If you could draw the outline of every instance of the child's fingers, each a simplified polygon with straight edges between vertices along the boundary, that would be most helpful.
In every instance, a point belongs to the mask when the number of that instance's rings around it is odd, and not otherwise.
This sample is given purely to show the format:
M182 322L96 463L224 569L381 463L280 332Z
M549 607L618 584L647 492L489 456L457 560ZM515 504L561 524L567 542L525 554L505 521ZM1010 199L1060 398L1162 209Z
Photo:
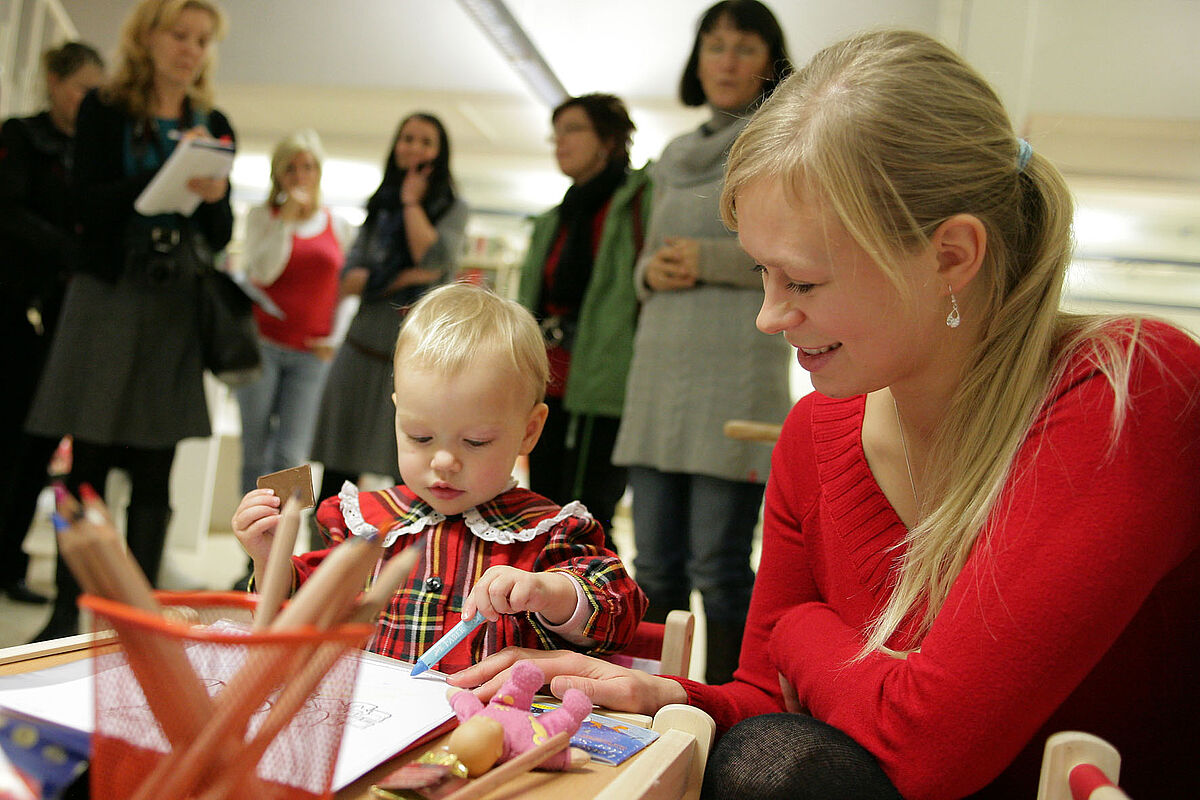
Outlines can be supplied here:
M281 516L278 510L269 506L261 505L256 505L237 510L232 521L232 529L239 538L261 536L273 531Z
M272 489L255 489L245 495L240 502L235 513L239 512L243 509L255 506L269 506L275 508L280 508L282 504L282 500L275 493Z
M253 520L249 513L257 509L255 513L260 515L263 511L276 513L281 505L281 499L270 489L255 489L245 495L239 503L233 515L231 522L232 529L236 532L240 529L239 522L249 525Z
M280 515L276 513L264 516L252 522L245 531L246 535L251 538L271 536L277 526L280 519Z
M499 619L500 613L493 605L490 593L490 584L486 575L471 590L464 602L462 617L466 619L472 618L476 612L482 613L486 619L493 622Z
M472 602L473 608L468 610L464 604L463 617L469 619L477 611L482 613L491 622L497 621L502 614L508 613L507 595L509 583L506 581L507 573L513 569L505 566L496 566L487 569L468 595L468 600Z
M540 604L536 602L538 592L534 576L528 573L523 573L513 577L508 581L509 585L504 593L505 613L518 613L524 611L541 611Z
M527 610L529 594L529 582L530 574L511 568L504 568L504 571L496 574L488 587L488 597L493 608L500 614L511 614Z

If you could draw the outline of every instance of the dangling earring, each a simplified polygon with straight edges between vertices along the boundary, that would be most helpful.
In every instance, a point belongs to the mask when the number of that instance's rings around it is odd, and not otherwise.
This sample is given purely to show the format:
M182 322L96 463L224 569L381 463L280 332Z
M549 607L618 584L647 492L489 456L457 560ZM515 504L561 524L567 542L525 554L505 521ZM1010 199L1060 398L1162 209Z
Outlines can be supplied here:
M952 306L951 310L946 319L946 325L951 328L958 328L961 322L961 318L959 308L951 286L947 285L950 290L950 299Z

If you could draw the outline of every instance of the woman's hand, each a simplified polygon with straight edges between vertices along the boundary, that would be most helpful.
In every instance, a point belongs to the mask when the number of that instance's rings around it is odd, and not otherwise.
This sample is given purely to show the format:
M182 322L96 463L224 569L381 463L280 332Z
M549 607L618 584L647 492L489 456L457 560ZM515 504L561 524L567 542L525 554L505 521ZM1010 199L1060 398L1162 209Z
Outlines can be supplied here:
M286 222L298 222L308 219L315 211L313 195L305 189L298 187L288 190L286 198L279 208L279 218Z
M307 338L306 344L310 351L319 359L324 362L328 362L332 360L336 353L336 347L332 340L328 337L322 337L318 338Z
M424 199L429 187L429 177L432 171L432 163L427 163L410 169L406 173L400 189L400 197L402 205L407 206L413 205L420 206Z
M207 128L201 125L198 125L180 133L179 140L182 141L197 139L204 139L213 140L214 138Z
M361 295L366 285L370 275L369 270L363 267L353 267L346 270L342 276L339 287L340 297L356 296Z
M695 286L698 278L699 244L696 240L677 237L667 237L662 246L655 252L647 266L645 281L648 287L656 291L667 291L687 289Z
M188 190L200 196L205 203L214 203L220 201L225 195L228 189L228 180L224 178L216 178L201 176L193 176L187 182L186 186ZM211 133L203 126L195 126L179 134L180 141L199 139L215 140Z
M778 673L779 680L782 696L784 702L785 710L792 713L799 713L808 714L807 709L800 703L797 693L782 673Z
M534 660L547 676L552 694L560 699L569 688L581 689L595 704L614 710L652 715L664 706L673 703L687 703L687 693L677 681L630 669L572 651L563 650L549 651L510 647L481 661L473 666L449 676L446 682L461 688L475 687L474 692L483 703L489 701L508 678L513 665L520 660Z
M205 203L214 203L220 201L226 194L228 187L228 182L226 178L193 177L188 180L186 185L188 190L200 196Z

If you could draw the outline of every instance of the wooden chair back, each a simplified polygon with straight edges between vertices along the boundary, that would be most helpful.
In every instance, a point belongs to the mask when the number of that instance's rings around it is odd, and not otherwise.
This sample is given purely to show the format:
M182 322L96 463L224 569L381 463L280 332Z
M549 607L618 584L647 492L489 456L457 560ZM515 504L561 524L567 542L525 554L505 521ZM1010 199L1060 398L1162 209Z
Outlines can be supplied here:
M639 624L632 643L619 653L607 656L605 660L656 674L688 677L694 633L695 619L690 611L676 609L669 613L664 623L643 622Z

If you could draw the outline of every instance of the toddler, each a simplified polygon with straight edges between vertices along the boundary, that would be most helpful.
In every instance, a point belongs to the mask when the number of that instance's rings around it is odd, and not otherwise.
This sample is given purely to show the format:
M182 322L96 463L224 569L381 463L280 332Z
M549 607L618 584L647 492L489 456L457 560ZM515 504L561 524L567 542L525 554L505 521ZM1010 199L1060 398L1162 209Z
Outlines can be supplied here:
M351 483L319 505L316 515L319 529L333 547L352 536L382 535L387 559L424 537L424 554L381 617L370 649L406 661L414 661L453 626L481 611L488 621L438 662L442 672L456 672L510 645L544 649L570 648L602 655L627 646L646 609L646 598L615 553L605 548L603 529L578 501L561 506L516 485L511 473L517 457L532 451L548 414L543 398L548 375L546 348L535 320L524 308L480 287L453 283L430 292L411 308L398 335L394 358L394 396L399 470L404 483L382 491L361 492ZM233 530L253 561L256 580L263 574L282 500L269 489L255 489L244 496L233 517ZM296 586L303 582L331 551L327 549L292 557Z

